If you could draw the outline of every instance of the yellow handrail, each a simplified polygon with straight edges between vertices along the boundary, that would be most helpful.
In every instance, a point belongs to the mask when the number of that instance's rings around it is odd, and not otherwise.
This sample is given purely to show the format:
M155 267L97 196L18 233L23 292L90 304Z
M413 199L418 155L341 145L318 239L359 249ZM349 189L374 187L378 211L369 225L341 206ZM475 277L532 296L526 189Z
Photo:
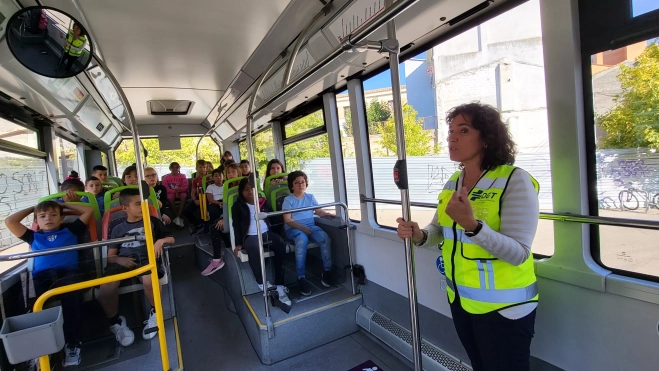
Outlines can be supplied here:
M151 276L154 299L154 304L156 311L156 319L163 371L169 371L169 361L166 340L162 307L160 287L157 271L153 238L146 238L149 264L128 272L96 279L54 288L39 296L34 305L33 312L38 312L42 310L45 303L49 298L66 293L93 287L134 277L146 272L151 271ZM50 361L48 355L43 355L39 360L41 370L50 370ZM152 236L151 223L144 222L144 228L145 236ZM143 215L149 215L148 202L141 202Z

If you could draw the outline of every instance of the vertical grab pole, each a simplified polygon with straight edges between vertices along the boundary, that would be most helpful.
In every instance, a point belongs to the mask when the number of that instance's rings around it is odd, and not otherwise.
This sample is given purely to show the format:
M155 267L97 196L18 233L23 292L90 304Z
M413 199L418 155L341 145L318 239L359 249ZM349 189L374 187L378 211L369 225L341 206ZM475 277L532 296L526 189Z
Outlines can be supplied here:
M401 199L403 219L406 221L411 221L411 208L409 196L406 157L406 149L400 86L398 50L394 52L389 52L389 64L391 76L393 101L393 111L396 130L398 159L394 168L394 180L401 193ZM416 371L422 371L421 338L419 328L414 251L411 239L407 237L404 241L407 273L407 278L410 312L414 367ZM396 40L396 30L395 21L392 20L387 23L387 36L389 40ZM392 5L392 0L387 0L387 7Z
M253 171L250 178L254 180L252 189L254 200L255 218L258 244L259 248L263 288L263 292L266 320L266 324L269 338L274 338L274 328L271 317L267 291L268 290L264 251L260 221L257 217L260 212L260 206L258 200L258 186L256 176L256 171ZM258 166L255 160L253 142L251 132L253 128L253 119L254 113L251 112L259 90L263 82L280 58L276 58L261 76L256 83L255 88L250 98L246 120L247 147L250 164L257 170Z

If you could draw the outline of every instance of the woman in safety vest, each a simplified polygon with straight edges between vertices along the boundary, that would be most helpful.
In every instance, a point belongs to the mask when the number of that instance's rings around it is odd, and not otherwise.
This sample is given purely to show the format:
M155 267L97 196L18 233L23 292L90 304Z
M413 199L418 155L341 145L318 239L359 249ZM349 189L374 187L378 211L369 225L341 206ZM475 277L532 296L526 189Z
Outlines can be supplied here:
M66 66L65 71L69 72L75 62L81 55L87 42L87 37L86 32L78 23L74 23L73 27L68 32L64 52L64 57L66 60Z
M439 195L437 211L431 223L421 230L416 222L397 218L399 238L411 238L415 245L421 247L440 247L441 255L438 259L438 267L445 276L447 293L455 328L470 359L474 371L489 370L515 371L529 370L531 340L533 336L538 294L531 247L537 228L539 210L537 181L521 168L514 167L516 148L511 136L498 111L489 105L470 103L453 108L447 115L449 156L452 160L460 163L460 169L447 182Z

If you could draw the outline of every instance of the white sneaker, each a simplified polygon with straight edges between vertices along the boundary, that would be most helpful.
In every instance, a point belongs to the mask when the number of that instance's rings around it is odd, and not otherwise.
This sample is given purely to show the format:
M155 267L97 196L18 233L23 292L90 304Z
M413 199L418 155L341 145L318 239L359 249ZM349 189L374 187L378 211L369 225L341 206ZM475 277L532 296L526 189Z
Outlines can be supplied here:
M110 327L110 331L114 334L117 341L123 346L130 346L134 341L134 334L132 330L126 325L126 320L124 316L119 316L120 324L115 324Z
M283 286L277 286L278 296L279 294L279 300L284 304L285 304L290 307L292 303L287 294L289 291L287 287Z
M81 350L79 344L71 345L67 343L65 346L65 358L62 363L63 367L72 366L78 366L81 362L81 355L80 357Z
M267 285L268 289L275 287L269 282L267 282ZM262 284L258 284L259 289L262 291L263 291L263 286Z
M142 333L143 337L144 340L148 340L152 339L156 336L157 332L157 331L146 333L146 330L157 327L156 320L155 310L151 309L149 317L146 321L144 321L145 326Z
M180 217L176 217L173 221L173 223L177 225L178 227L183 228L184 226L184 222Z

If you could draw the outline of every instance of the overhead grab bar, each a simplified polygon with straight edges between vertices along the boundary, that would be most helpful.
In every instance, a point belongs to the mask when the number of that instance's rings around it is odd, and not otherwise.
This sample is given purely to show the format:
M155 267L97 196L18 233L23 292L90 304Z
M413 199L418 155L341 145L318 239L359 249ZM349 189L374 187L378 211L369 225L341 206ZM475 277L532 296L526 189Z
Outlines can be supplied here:
M357 45L368 37L372 33L386 24L412 5L419 0L398 0L389 6L381 13L362 26L356 31L345 38L343 43L302 73L298 74L294 79L287 84L282 84L282 88L275 94L265 101L262 105L255 109L251 110L251 104L248 115L254 115L281 97L289 92L318 71L334 60L344 52L346 44ZM257 86L253 94L255 95L258 93L260 86Z
M316 16L312 20L300 34L294 46L293 50L289 59L288 59L282 82L282 86L288 85L292 71L293 66L296 58L298 54L303 41L306 39L306 36L309 31L317 22L325 16L329 14L333 0L330 0Z

